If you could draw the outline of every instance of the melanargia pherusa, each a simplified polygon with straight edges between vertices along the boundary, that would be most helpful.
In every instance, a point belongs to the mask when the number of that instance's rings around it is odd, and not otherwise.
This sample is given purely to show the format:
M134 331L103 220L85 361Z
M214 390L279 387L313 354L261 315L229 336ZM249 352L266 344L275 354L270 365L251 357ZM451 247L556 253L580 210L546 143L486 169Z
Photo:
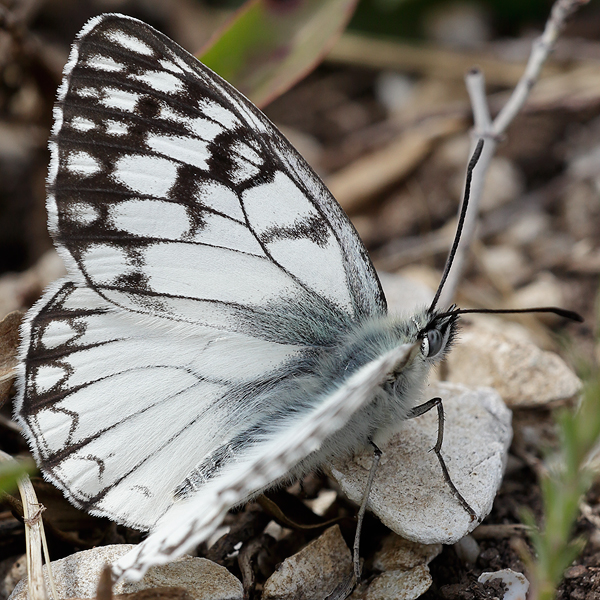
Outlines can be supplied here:
M29 313L22 330L21 364L15 413L43 473L78 507L136 528L153 530L144 543L117 563L114 573L138 579L150 565L169 561L210 536L230 507L275 484L316 468L327 457L351 454L358 446L380 441L418 405L430 366L441 359L451 344L459 311L437 312L434 305L406 319L388 316L384 295L368 256L350 221L320 180L268 119L238 92L167 37L135 19L110 13L91 20L76 37L54 109L47 203L50 230L69 275L50 286Z

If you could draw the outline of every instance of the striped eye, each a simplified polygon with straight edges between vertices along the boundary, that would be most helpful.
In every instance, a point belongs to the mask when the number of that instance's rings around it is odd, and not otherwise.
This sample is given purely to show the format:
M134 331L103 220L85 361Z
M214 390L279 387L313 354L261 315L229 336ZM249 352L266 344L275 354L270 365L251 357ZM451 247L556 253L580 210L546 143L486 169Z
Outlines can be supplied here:
M443 343L443 339L442 335L438 329L432 329L426 333L426 335L423 339L421 349L422 354L427 358L431 358L436 356L440 351L442 347Z

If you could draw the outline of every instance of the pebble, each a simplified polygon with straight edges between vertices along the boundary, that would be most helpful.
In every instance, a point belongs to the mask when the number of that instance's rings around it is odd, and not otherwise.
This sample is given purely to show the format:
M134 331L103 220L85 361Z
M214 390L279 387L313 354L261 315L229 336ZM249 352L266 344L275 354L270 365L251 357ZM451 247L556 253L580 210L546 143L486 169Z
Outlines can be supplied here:
M588 573L587 567L583 565L577 565L570 567L565 571L564 576L565 579L573 579L582 577Z
M480 547L476 540L472 536L468 535L457 542L454 546L455 551L459 559L467 565L474 565L476 562L480 554Z
M22 555L20 556L13 556L0 561L0 600L6 600L11 594L18 583L26 574L26 555Z
M551 272L539 272L536 277L532 282L516 291L510 298L510 308L528 309L533 307L556 306L558 307L565 306L565 301L560 282ZM535 316L540 320L550 324L555 323L561 318L553 314L547 313L539 313Z
M383 573L375 578L369 586L365 595L365 600L415 600L427 591L431 585L432 579L427 566L419 565L408 571L391 571Z
M499 283L507 288L516 286L529 278L531 271L529 264L522 252L514 247L505 245L483 247L480 253L480 258L490 278L498 285Z
M373 568L378 571L409 570L420 565L427 565L442 552L442 545L438 544L426 545L407 540L393 533L383 539L381 548L375 553L373 561Z
M263 600L313 600L317 598L326 598L352 571L352 556L342 536L338 525L334 525L327 530L297 553L283 561L265 583L262 596Z
M513 162L504 157L495 156L491 161L486 176L480 203L480 209L482 213L497 208L522 196L524 189L524 177L522 173Z
M184 556L168 564L152 567L141 581L132 583L122 581L113 586L113 594L130 593L160 587L177 587L185 589L194 600L243 600L243 587L240 581L222 566L203 558ZM105 565L110 564L131 550L135 546L126 544L99 547L77 553L51 563L52 571L59 598L95 598L99 577ZM26 577L16 587L9 600L24 600L28 598Z
M532 343L510 337L500 332L476 325L461 330L459 340L447 357L447 379L451 382L458 382L472 386L490 386L497 391L509 407L536 407L571 399L581 391L582 383L557 354L542 350Z
M527 592L529 588L529 582L523 573L516 572L510 569L505 569L494 572L486 572L481 574L478 579L478 583L484 583L496 579L500 579L506 587L506 591L502 600L526 600Z
M478 48L492 39L492 32L490 12L485 5L462 2L453 2L446 4L433 4L424 9L423 27L425 32L425 37L433 40L443 46L466 48Z
M388 310L390 314L404 314L409 313L417 308L421 308L430 304L434 297L434 293L430 287L413 278L410 278L400 275L383 272L379 272L378 275L384 291L388 305Z
M449 489L435 454L429 451L437 439L438 418L435 410L421 417L405 422L401 431L392 437L388 444L382 448L383 453L369 500L369 508L387 527L402 537L424 544L454 544L478 525L468 514ZM446 420L442 452L453 482L481 519L489 514L496 493L500 485L512 436L511 414L496 391L489 388L470 388L460 385L440 382L427 388L427 398L443 397ZM367 451L347 461L334 461L328 470L346 495L356 503L360 503L365 487L373 453Z

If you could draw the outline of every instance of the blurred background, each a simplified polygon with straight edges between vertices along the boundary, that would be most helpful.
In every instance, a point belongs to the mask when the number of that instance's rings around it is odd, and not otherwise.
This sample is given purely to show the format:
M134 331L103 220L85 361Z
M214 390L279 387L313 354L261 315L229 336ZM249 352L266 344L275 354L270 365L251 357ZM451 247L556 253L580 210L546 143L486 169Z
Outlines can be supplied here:
M124 13L146 21L207 62L259 104L321 176L351 218L379 271L399 274L436 288L454 233L471 141L472 112L464 81L465 72L477 65L484 72L492 117L503 106L523 72L534 39L540 35L553 3L543 0L262 0L260 14L250 11L232 30L230 18L241 2L181 0L0 0L0 319L13 310L28 308L63 270L46 230L45 181L49 157L47 146L55 95L73 38L89 18L107 11ZM480 225L457 297L459 305L492 308L556 305L578 311L587 319L584 324L565 324L554 318L526 320L537 345L558 351L575 368L596 358L595 307L600 269L600 2L584 5L568 24L523 110L509 127L490 166L482 199ZM538 428L552 429L548 414L540 411L515 413L515 421L522 420L521 439L535 446L535 456L510 473L492 515L493 522L516 522L522 503L539 510L539 488L532 482L539 449L547 440ZM487 570L508 566L524 568L508 540L495 540L483 547L479 566ZM22 525L7 511L0 513L0 558L22 553ZM10 407L6 404L0 417L1 448L14 454L24 450L23 440L9 423ZM562 586L559 598L598 598L598 582L571 580ZM458 569L454 555L447 551L436 568L439 580L455 582ZM74 511L49 485L39 482L68 515L69 528L91 519ZM581 562L595 569L600 562L600 528ZM67 538L54 532L63 556L83 546L80 539ZM594 488L588 498L600 523L600 490ZM104 523L102 543L112 543L118 534ZM119 528L119 535L132 542L138 539Z
M394 272L406 268L435 285L435 268L441 268L451 240L470 145L471 112L463 76L475 64L485 73L491 111L497 112L520 77L535 37L541 33L552 3L545 0L359 0L346 32L336 38L355 3L338 1L332 30L321 34L328 57L308 75L315 58L295 48L295 68L281 67L289 76L283 86L257 99L252 78L234 82L263 108L322 177L353 220L378 269ZM460 296L461 304L493 307L550 304L566 306L591 317L600 266L600 6L595 1L582 8L569 23L524 110L511 125L490 168L483 200L479 240L475 245ZM48 162L47 141L55 92L74 36L89 17L111 10L139 17L172 37L187 49L202 56L208 40L221 29L240 2L177 0L3 0L0 4L0 271L0 315L28 306L61 270L46 230L44 181ZM256 30L241 52L274 42L268 37L291 26L305 3L301 0L272 0L263 3L272 13L271 29ZM231 44L209 63L227 72ZM589 353L594 351L585 327L576 329ZM271 64L280 60L276 52L270 52ZM342 9L348 13L336 23ZM292 87L278 98L281 88Z

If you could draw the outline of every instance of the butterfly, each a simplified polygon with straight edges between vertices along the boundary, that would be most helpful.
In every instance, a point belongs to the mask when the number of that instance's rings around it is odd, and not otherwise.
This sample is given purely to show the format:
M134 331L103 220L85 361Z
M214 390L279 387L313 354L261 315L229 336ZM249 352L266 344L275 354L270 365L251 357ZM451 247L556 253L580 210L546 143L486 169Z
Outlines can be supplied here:
M41 471L76 507L152 534L113 567L115 575L138 580L151 565L168 562L211 536L228 510L265 490L314 470L328 458L349 455L361 445L379 444L418 406L429 369L446 354L454 338L459 310L437 311L434 304L405 318L388 315L382 288L367 253L349 219L316 174L273 125L251 102L166 36L134 18L107 13L88 22L74 41L55 104L47 192L48 227L69 274L49 287L28 314L23 325L15 413Z

